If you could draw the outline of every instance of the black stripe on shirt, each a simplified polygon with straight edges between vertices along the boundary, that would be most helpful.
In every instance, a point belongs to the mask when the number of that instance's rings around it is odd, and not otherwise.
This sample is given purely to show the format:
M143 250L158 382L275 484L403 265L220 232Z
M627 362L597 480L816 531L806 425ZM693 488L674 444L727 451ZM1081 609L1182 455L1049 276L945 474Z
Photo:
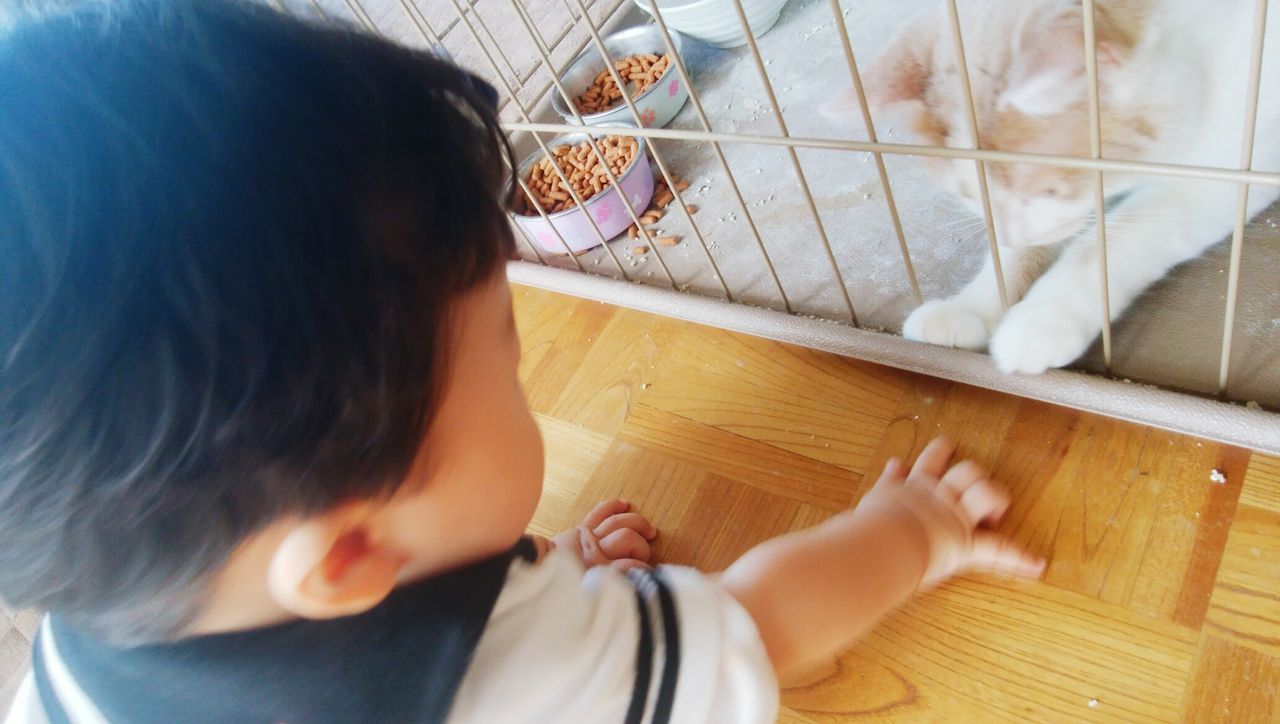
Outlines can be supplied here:
M674 697L678 680L681 649L680 645L679 624L673 596L668 585L657 574L649 577L656 583L658 596L662 614L664 629L664 659L662 676L651 724L665 724L670 721L674 702Z
M637 587L636 599L639 616L639 640L637 648L635 680L633 686L633 692L625 720L626 724L641 724L645 710L652 675L654 647L652 628L646 598Z
M531 537L526 535L519 540L512 550L515 556L523 560L528 563L536 563L538 559L538 552L537 545Z
M32 655L32 670L41 706L51 724L71 724L69 718L60 701L48 675L47 662L43 654L44 630L39 630L33 642Z

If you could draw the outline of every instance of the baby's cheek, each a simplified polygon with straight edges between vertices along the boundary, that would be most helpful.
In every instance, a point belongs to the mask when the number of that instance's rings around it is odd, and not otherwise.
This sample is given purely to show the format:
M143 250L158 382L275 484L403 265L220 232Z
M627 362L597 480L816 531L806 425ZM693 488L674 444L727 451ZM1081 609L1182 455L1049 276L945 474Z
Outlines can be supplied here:
M527 464L531 471L531 475L540 489L543 477L545 459L544 444L538 427L532 415L526 408L525 415L527 422Z
M510 403L503 445L509 477L511 481L521 481L523 487L532 488L536 497L541 488L544 471L544 446L539 427L522 394L518 394Z

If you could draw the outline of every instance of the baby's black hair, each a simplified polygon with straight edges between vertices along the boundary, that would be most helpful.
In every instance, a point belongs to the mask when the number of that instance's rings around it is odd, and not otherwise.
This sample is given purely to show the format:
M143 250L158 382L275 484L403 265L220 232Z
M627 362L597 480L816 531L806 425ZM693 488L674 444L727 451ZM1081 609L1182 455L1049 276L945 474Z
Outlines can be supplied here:
M447 367L450 302L493 275L513 250L505 212L511 156L487 85L445 61L345 28L316 26L237 0L119 0L89 3L11 26L0 39L0 548L0 594L13 606L49 609L87 633L122 644L179 636L198 611L210 579L242 540L284 516L316 514L347 500L386 497L400 486L425 436Z

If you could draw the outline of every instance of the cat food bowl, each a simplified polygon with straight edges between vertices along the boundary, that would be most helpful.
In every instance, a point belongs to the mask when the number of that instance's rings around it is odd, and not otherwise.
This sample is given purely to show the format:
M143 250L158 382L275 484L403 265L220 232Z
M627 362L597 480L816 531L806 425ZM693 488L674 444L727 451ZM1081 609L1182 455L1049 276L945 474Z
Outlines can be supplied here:
M669 27L691 37L719 48L730 48L745 45L747 40L732 0L634 0L637 6L646 13L653 14L652 3L656 2L664 20ZM787 0L740 0L753 35L758 38L770 30L776 23Z
M673 119L687 101L688 93L676 70L674 61L668 61L667 67L653 84L632 98L644 127L663 127ZM667 54L666 46L660 31L655 25L644 25L612 34L603 40L609 56L616 62L625 58L648 54L661 57ZM573 99L577 99L593 85L595 79L605 68L597 48L590 47L576 58L561 75L562 84ZM583 123L590 126L623 123L634 126L634 119L625 101L618 99L617 105L597 113L583 114ZM569 123L578 124L577 120L558 92L552 95L553 108ZM672 45L678 53L682 51L682 40L679 33L671 32Z
M565 254L565 243L573 253L583 252L599 245L600 241L591 224L592 219L606 240L613 239L633 224L617 187L609 185L585 200L582 208L573 203L562 211L548 212L545 218L532 209L518 207L512 217L527 237L534 240L546 251L553 254ZM644 138L628 138L638 145L628 165L615 175L635 211L641 214L648 206L654 194L654 182ZM546 143L552 151L565 146L577 146L589 138L604 139L612 134L605 127L591 132L560 135ZM546 157L539 148L519 164L517 172L527 183L534 168ZM634 128L634 124L612 124L616 127ZM516 194L523 197L525 192L517 185Z

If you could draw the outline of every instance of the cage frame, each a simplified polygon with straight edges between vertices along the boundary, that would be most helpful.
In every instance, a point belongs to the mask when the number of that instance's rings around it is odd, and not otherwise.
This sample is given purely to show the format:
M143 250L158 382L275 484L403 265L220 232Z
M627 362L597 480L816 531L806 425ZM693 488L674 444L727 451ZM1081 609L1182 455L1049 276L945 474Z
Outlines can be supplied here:
M671 172L652 140L663 140L710 144L777 292L778 309L738 304L687 204L677 192L674 199L693 230L712 276L722 289L723 300L683 293L655 245L651 242L668 287L626 283L634 281L593 220L591 224L622 279L589 273L571 252L576 271L555 267L533 240L519 236L534 258L509 264L509 276L513 281L862 359L876 363L1184 433L1280 454L1280 414L1250 409L1220 399L1228 388L1250 184L1280 187L1280 172L1258 172L1252 166L1269 0L1253 0L1253 29L1240 164L1234 168L1106 158L1103 153L1094 0L1082 0L1082 17L1089 110L1090 154L1082 157L983 149L979 132L957 0L943 0L955 53L973 148L885 142L878 137L839 0L829 0L844 60L869 140L793 136L788 127L741 0L730 0L778 126L778 135L716 131L656 2L651 12L702 129L643 128L636 105L604 47L603 38L625 20L626 1L617 3L603 22L596 22L584 0L560 0L573 22L584 26L590 36L576 53L592 47L602 56L637 127L610 129L620 135L646 139L661 177L674 189ZM928 345L862 327L796 149L803 148L871 154L915 303L924 301L884 156L916 156L972 161L976 168L988 250L993 261L996 294L1005 310L1010 306L986 176L987 163L1030 163L1091 172L1099 251L1098 276L1103 361L1109 373L1113 358L1105 204L1105 172L1116 172L1233 183L1238 186L1218 368L1218 400L1061 368L1034 376L1000 374L985 354ZM848 314L848 320L820 320L796 315L740 184L722 149L727 144L783 147L816 228L834 280ZM454 13L450 26L437 33L417 0L396 0L428 45L440 47L443 34L461 26L482 52L489 75L519 119L501 123L508 134L530 136L547 159L553 157L546 138L587 130L575 108L577 124L536 121L538 109L550 93L557 93L574 109L547 43L522 0L506 0L540 56L531 74L545 66L553 80L527 105L508 81L509 74L521 79L477 8L447 0ZM357 23L373 34L381 32L360 0L340 0ZM622 199L635 226L652 242L629 199ZM556 171L578 207L585 203L557 165ZM286 0L269 0L278 10L289 11ZM307 0L317 13L328 16L317 0ZM516 179L521 192L533 196L523 179ZM490 43L501 58L502 66L489 50ZM546 219L537 201L531 205Z

